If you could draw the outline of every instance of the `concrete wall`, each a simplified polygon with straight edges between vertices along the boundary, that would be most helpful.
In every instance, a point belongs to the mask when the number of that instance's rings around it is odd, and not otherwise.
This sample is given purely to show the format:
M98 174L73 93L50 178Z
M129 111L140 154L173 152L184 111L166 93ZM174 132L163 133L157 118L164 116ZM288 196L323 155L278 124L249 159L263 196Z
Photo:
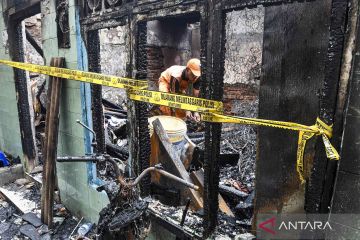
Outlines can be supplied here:
M41 48L42 44L41 38L42 40L41 31L41 14L36 15L24 20L26 28L29 32L34 38ZM43 64L43 58L42 58L28 41L26 41L25 44L25 61L30 63L39 64Z
M226 42L225 49L226 47L225 60L225 71L224 80L225 84L232 84L241 83L249 85L259 86L261 70L263 34L264 28L264 7L258 7L251 9L247 9L227 13L226 18Z
M130 49L129 42L130 32L127 24L123 26L119 26L115 28L105 29L101 29L99 32L100 36L100 56L101 72L105 74L118 76L125 77L127 76L127 70L130 64ZM104 98L123 106L126 102L127 97L125 89L112 88L103 86L102 92Z
M0 65L0 72L1 76L0 83L0 150L5 151L15 157L20 156L22 159L23 155L21 140L19 122L17 107L16 94L15 87L13 70L9 67L4 65ZM0 39L1 37L0 46L0 59L10 60L9 53L9 45L7 32L7 28L3 18L3 12L2 5L0 5Z
M224 109L226 113L232 113L239 114L237 106L244 102L254 102L258 97L261 74L263 40L264 22L264 7L259 7L251 9L246 9L239 11L227 12L225 29L226 33L225 54L224 94Z
M85 163L57 163L57 169L58 183L62 202L72 213L83 217L97 223L99 211L109 202L106 194L97 192L93 183L95 179L93 166ZM85 139L84 129L75 122L79 119L85 122L89 122L90 116L89 107L89 89L87 84L80 83L75 81L65 80L63 86L60 117L60 124L58 154L59 156L72 155L83 155L89 151L89 139ZM54 20L56 17L54 1L46 1L41 4L43 16L42 21L42 31L43 47L45 58L45 64L48 65L52 57L60 56L65 57L67 67L73 69L86 69L86 54L79 35L78 19L76 19L76 11L75 0L69 0L69 7L70 41L71 49L58 49L56 23Z

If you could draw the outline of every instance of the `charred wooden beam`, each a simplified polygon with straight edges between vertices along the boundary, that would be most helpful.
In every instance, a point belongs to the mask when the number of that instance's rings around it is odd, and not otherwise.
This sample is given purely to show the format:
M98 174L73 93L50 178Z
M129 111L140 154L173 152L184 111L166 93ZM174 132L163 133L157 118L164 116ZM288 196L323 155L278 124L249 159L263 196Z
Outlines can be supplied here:
M41 217L42 221L50 227L48 228L52 228L53 224L53 208L54 202L55 176L56 167L57 151L58 142L59 120L60 110L61 92L62 84L63 80L59 78L51 77L49 79L49 84L47 96L49 97L47 104L46 125L45 131L44 158L44 165L43 184L41 200ZM49 66L60 67L65 67L65 58L52 58Z
M17 1L7 0L6 7L7 8L2 10L8 13L11 20L14 21L21 21L27 18L35 15L39 13L41 13L41 8L40 4L41 0L21 0Z
M354 58L351 70L352 73L350 78L345 115L343 139L341 153L341 160L339 164L333 198L332 201L330 220L335 223L344 226L357 226L352 224L353 221L350 217L349 222L344 223L344 221L339 222L332 215L337 213L342 214L347 213L356 214L360 213L360 206L358 202L360 191L360 149L357 143L360 141L360 136L359 131L356 131L360 123L360 51L360 30L359 25L360 15L355 13L356 23L355 35L357 40L354 42L355 46L354 52L352 52ZM349 238L354 230L353 236L356 236L356 228L346 227L345 228ZM354 0L352 6L352 11L359 11L359 4L357 0Z
M30 108L29 99L28 84L25 71L13 67L14 74L15 88L17 97L17 101L19 121L22 148L24 156L24 168L29 172L36 166L37 162L37 156L36 147L33 129L33 120L31 116L31 112ZM10 54L14 61L24 62L24 47L23 42L22 27L21 22L17 22L11 21L8 27L8 31L10 46Z
M251 8L263 5L264 6L271 6L283 4L299 2L309 1L316 1L314 0L244 0L240 1L236 0L223 0L222 3L224 7L222 8L226 11L232 11L239 10L245 8Z
M240 200L248 196L249 194L238 190L232 187L229 187L225 185L219 185L219 192L225 196L225 195L235 200Z
M135 104L136 122L134 127L136 132L137 142L135 145L137 145L137 153L133 154L137 157L137 163L135 163L137 167L137 174L141 173L143 170L147 169L150 165L150 159L149 157L151 152L150 141L150 136L148 126L148 114L147 104L142 102L136 102ZM136 78L139 79L146 79L147 75L146 73L147 67L147 53L146 49L147 43L147 22L142 22L137 24L137 36L136 63L136 67L137 71ZM141 182L140 187L142 195L146 195L150 194L150 182L151 184L150 176L146 176Z
M343 135L344 119L344 111L346 100L348 96L348 90L349 80L353 64L353 53L355 49L356 41L356 36L358 28L359 1L355 0L350 0L350 8L348 14L348 19L345 42L344 44L343 57L341 69L341 73L339 83L339 91L338 89L336 108L334 119L333 132L333 144L335 144L336 149L340 149ZM334 189L334 185L336 176L336 172L338 164L338 161L329 161L327 166L326 173L326 177L324 187L324 193L322 197L321 211L326 212L329 210L330 204ZM342 151L341 155L346 152Z
M330 32L326 63L325 64L325 77L323 87L320 96L320 107L319 116L322 121L329 125L333 124L334 120L340 75L342 56L344 44L348 7L348 0L332 0L331 13ZM326 171L328 164L322 140L318 138L316 146L316 152L311 175L308 184L306 195L306 203L305 208L308 213L328 212L328 206L330 202L330 195L324 192L326 178L332 178L333 172L328 176ZM335 135L333 139L337 139Z
M212 1L210 0L205 2L204 9L201 11L204 13L201 18L201 44L202 80L201 93L204 98L215 100L222 101L223 95L223 83L225 44L223 38L225 35L225 19L221 7L221 1ZM219 191L218 187L220 170L219 169L220 144L221 132L221 124L217 123L206 123L205 140L204 168L205 172L204 177L204 236L207 237L213 232L217 224L218 208L218 195Z
M102 86L93 84L92 83L91 87L92 113L93 129L96 134L97 138L97 145L96 152L101 153L106 152L105 140L104 123L104 118L102 102ZM100 56L100 42L99 35L98 31L89 31L87 34L87 46L86 44L88 54L89 64L89 71L92 72L101 73Z
M40 56L44 58L44 54L42 49L33 37L30 32L26 29L25 28L26 38L28 41L34 48L38 53Z

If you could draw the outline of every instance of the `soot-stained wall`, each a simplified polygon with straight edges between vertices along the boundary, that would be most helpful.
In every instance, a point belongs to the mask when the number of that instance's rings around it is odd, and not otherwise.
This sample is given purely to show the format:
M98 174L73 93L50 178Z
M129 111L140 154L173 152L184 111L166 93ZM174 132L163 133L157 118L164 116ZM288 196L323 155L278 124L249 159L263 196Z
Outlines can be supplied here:
M258 6L260 7L249 9L244 9L240 11L234 11L226 14L226 24L225 29L226 33L225 54L224 96L224 105L226 113L232 113L239 114L237 106L244 102L255 102L257 100L261 75L262 51L264 24L264 7Z
M115 28L106 29L102 29L99 31L100 47L100 58L101 72L105 74L118 76L123 77L127 77L127 71L129 67L130 63L130 57L129 36L130 32L127 25L123 25ZM102 90L102 94L104 98L123 106L126 102L126 91L123 89L117 89L103 86Z
M330 12L330 0L321 0L312 2L296 3L285 5L268 7L265 11L265 23L263 58L262 64L263 74L260 85L259 106L259 118L301 123L307 125L313 125L318 115L319 99L317 93L321 88L324 78L324 73L329 34ZM304 212L304 185L300 184L298 174L296 170L296 158L298 133L272 128L259 127L258 136L258 156L256 166L256 198L255 207L257 213L272 212L282 213L291 212ZM308 178L314 156L314 141L309 141L304 158L305 178Z

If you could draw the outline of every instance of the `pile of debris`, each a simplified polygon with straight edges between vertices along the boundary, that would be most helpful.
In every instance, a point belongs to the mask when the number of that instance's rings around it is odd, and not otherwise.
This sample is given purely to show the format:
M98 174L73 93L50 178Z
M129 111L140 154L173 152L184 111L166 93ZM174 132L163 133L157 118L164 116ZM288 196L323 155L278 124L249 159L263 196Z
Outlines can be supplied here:
M63 205L59 203L59 198L56 199L57 202L54 207L54 224L53 229L49 229L48 226L42 223L40 217L41 210L40 209L40 187L38 182L34 182L24 178L20 178L14 182L1 187L0 188L0 239L8 240L13 239L49 240L52 239L71 239L77 236L77 232L73 231L78 223L78 219L72 216Z
M231 124L224 124L221 138L220 181L219 190L226 203L234 214L235 218L226 214L219 212L219 226L217 230L217 235L231 238L246 233L251 227L253 212L255 168L256 146L256 127ZM127 118L126 109L119 105L103 99L105 119L106 119L106 145L108 153L112 156L126 162L128 155L127 130L126 132ZM152 214L156 214L178 225L195 236L201 236L202 232L202 215L201 211L188 211L184 219L184 207L166 205L158 201L152 200L148 208ZM205 128L205 123L198 123L187 121L189 139L196 145L192 158L192 162L187 168L189 176L193 176L200 173L203 165L203 156L205 136L204 130ZM109 224L110 215L112 220L124 210L124 205L119 206L110 206L101 214L108 217L103 217L100 226L105 226ZM257 117L257 101L245 103L238 108L243 111L239 113L248 117ZM109 183L114 179L112 166L98 166L98 172L103 180ZM135 198L129 206L133 206L141 198ZM153 197L156 197L156 190ZM117 199L116 203L119 204Z

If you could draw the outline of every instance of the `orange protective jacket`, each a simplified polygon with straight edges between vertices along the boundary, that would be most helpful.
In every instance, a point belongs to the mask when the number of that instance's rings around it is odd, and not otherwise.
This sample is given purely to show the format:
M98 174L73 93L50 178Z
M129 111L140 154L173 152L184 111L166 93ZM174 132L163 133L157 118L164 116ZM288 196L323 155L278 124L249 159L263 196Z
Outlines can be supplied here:
M173 93L187 94L189 87L189 83L188 81L183 79L183 72L186 68L187 67L183 66L174 65L162 72L160 77L159 80L159 91ZM175 116L179 118L185 118L186 116L186 111L185 111L181 109L173 109L165 106L161 106L160 109L164 115Z

